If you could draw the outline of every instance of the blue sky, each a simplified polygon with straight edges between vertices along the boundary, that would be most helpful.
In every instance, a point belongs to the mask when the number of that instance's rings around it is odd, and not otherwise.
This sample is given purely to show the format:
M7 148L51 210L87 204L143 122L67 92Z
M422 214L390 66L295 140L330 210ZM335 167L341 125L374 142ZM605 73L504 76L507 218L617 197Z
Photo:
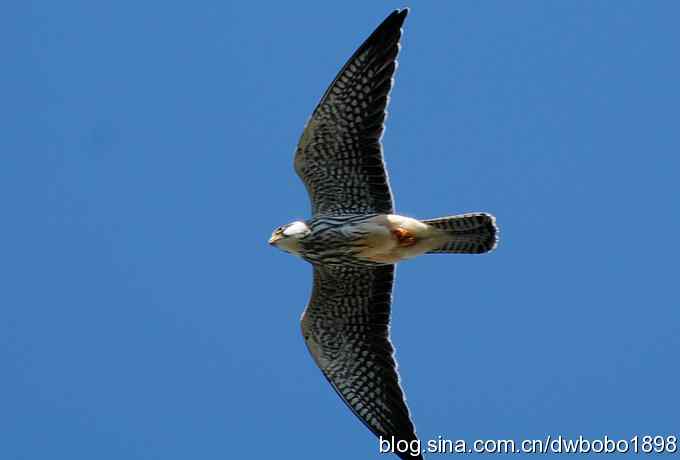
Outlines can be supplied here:
M327 385L305 350L298 322L311 289L310 266L266 245L272 229L308 214L308 199L292 168L293 151L307 117L340 66L390 11L406 4L394 2L204 2L194 3L112 1L16 2L7 9L2 33L4 48L0 189L3 211L0 311L0 426L2 459L161 459L378 458L376 442ZM671 1L459 2L415 2L407 22L384 143L398 213L424 218L473 211L494 212L502 231L498 251L486 256L427 256L398 266L392 332L407 398L421 438L531 438L549 435L627 438L636 434L679 434L680 307L677 294L680 218L678 211L680 68L677 57L679 4Z

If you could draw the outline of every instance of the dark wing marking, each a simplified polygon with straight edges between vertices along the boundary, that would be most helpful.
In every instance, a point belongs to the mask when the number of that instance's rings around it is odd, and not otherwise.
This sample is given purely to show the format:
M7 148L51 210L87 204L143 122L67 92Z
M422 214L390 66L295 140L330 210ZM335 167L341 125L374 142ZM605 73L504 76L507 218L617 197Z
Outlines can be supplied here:
M299 142L294 163L296 172L305 184L311 200L313 214L339 214L376 212L383 213L393 213L392 196L383 158L381 139L384 128L385 112L395 70L402 25L408 12L404 9L395 11L386 18L348 61L326 91L307 124Z
M394 350L389 339L389 324L394 266L365 267L333 265L329 266L315 266L313 291L310 301L302 318L302 332L307 346L317 364L336 391L353 412L377 436L392 437L409 441L417 439L399 381L396 364L393 355Z

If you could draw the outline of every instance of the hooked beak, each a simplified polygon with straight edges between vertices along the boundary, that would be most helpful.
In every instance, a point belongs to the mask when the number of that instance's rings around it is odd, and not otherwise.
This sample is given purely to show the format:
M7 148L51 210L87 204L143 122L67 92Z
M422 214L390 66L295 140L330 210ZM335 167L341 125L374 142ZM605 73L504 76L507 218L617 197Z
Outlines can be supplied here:
M275 245L278 240L281 239L281 236L277 235L272 235L268 242L271 245Z

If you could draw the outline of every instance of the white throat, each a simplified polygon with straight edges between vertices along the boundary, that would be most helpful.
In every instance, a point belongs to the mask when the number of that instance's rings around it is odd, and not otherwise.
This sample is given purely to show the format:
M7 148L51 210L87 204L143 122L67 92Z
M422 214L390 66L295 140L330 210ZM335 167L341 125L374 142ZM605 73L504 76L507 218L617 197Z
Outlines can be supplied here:
M306 234L310 231L308 227L305 223L300 221L296 221L291 224L283 230L283 234L288 237L295 236L302 236Z

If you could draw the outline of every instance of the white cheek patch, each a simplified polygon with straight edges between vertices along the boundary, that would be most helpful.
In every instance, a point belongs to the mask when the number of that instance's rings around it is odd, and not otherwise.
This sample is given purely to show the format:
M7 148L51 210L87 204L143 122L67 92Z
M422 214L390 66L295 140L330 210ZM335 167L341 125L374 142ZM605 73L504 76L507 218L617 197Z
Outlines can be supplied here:
M287 227L283 230L283 234L286 236L292 236L294 235L303 233L307 231L307 227L305 223L297 221L293 223Z

